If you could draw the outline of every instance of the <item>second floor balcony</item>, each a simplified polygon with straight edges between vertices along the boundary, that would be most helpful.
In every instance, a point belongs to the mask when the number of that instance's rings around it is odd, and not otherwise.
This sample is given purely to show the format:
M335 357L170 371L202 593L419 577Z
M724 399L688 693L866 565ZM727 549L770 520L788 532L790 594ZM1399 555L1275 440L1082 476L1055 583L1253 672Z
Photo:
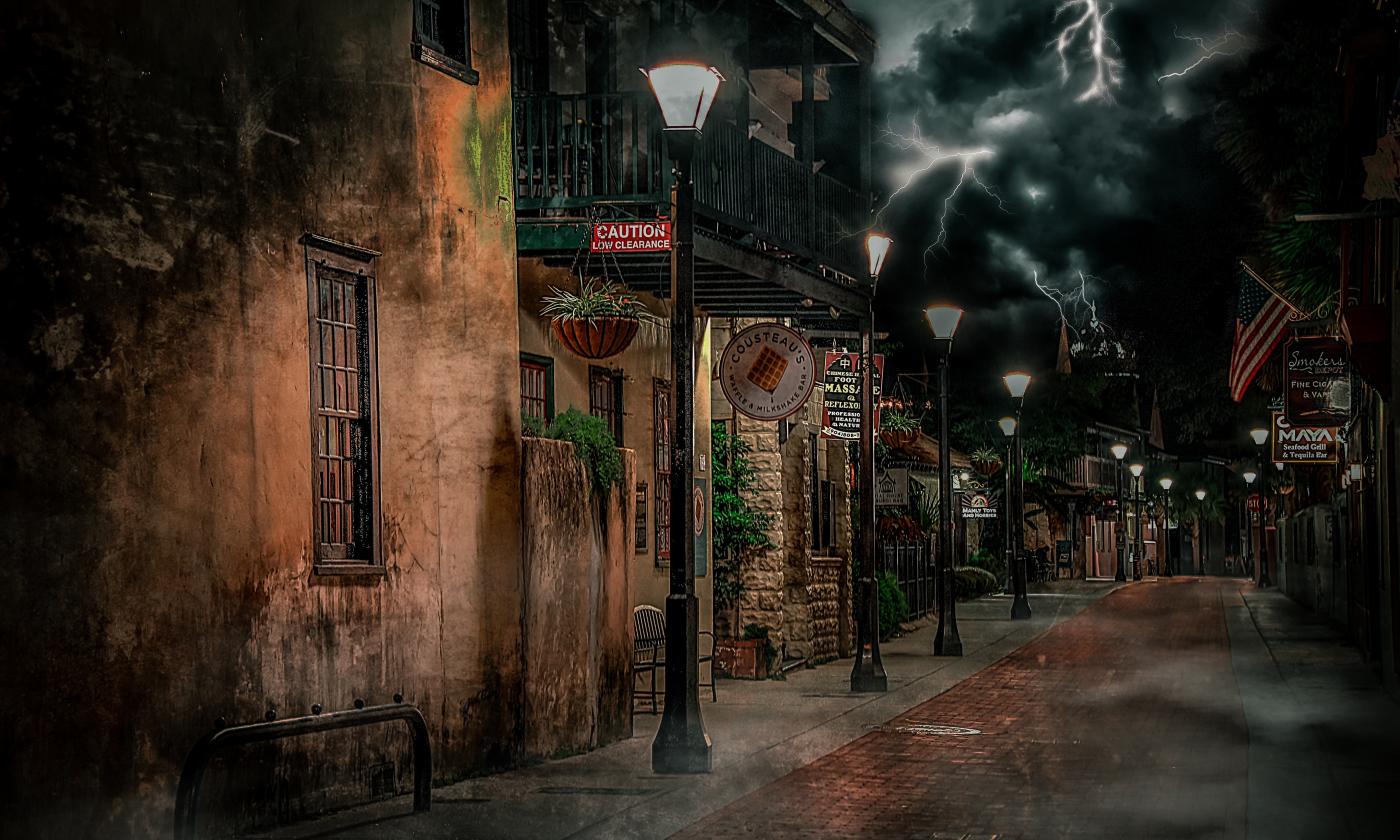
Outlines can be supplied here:
M770 311L738 313L780 315L788 305L857 307L868 286L864 274L863 240L871 219L869 197L758 140L733 124L715 120L706 127L694 159L698 256L701 278L731 272L731 285L749 277L782 277ZM586 226L595 219L665 219L670 213L671 169L656 105L645 91L586 94L518 94L514 101L516 197L520 254L561 259L586 246ZM639 274L652 277L662 255L621 257L621 268L637 265ZM711 287L717 300L726 287Z

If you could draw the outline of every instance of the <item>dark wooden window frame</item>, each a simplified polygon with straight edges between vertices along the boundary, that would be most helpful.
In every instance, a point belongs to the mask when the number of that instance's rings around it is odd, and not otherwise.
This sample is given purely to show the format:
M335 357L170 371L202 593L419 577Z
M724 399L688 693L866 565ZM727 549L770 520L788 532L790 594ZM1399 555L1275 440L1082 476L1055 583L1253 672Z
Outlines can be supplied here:
M594 365L589 365L588 373L589 413L606 421L614 439L614 445L620 448L624 446L623 428L624 424L623 375L621 371ZM594 382L601 380L607 380L609 392L611 396L611 405L605 406L599 404L595 399Z
M376 262L380 253L312 234L305 234L300 241L304 246L307 289L309 384L309 404L313 572L318 575L358 575L383 576L386 570L382 560L380 525L380 463L377 367ZM367 518L368 544L355 557L323 557L321 494L319 482L319 426L326 413L317 396L321 393L318 366L321 362L321 320L318 316L319 273L323 268L354 275L362 285L356 290L357 324L358 409L365 428L358 442L366 449L364 466L369 470L367 480L356 484L358 516Z
M530 353L522 352L520 356L520 367L532 366L543 370L545 382L544 405L544 414L543 419L546 424L551 423L555 415L555 405L554 358ZM525 413L524 408L525 396L522 389L522 417Z
M635 487L634 502L635 506L634 525L634 552L638 554L646 554L649 545L648 530L648 482L638 482Z
M413 32L411 51L414 59L460 81L474 85L479 82L479 74L471 65L470 0L413 0ZM459 22L455 13L459 4L461 8Z

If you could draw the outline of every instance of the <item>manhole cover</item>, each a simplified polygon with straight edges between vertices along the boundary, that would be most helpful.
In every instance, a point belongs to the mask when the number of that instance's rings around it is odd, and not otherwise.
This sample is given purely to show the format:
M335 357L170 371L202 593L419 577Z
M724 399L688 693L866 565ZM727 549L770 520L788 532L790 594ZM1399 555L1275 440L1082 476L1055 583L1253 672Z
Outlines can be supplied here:
M882 727L885 731L918 736L969 736L982 734L980 730L964 727L936 724L914 723Z

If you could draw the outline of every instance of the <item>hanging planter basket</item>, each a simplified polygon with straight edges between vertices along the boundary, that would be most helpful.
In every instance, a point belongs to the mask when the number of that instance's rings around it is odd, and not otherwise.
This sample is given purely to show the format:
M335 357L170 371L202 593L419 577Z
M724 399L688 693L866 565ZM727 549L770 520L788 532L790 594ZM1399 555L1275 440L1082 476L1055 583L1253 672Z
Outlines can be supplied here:
M904 430L882 429L880 432L880 439L886 445L893 448L901 448L911 444L918 438L919 430Z
M576 319L560 319L551 321L551 329L556 339L569 351L585 359L598 360L609 358L626 350L638 333L639 321L635 319L612 317L605 317L588 320Z

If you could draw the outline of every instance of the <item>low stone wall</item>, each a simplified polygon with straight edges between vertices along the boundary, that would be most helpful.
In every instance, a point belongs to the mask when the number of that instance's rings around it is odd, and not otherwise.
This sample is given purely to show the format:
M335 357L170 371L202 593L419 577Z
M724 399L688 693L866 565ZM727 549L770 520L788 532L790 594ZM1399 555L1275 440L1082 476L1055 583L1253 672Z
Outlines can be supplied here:
M604 498L595 493L570 443L530 438L524 442L522 463L523 589L524 706L522 747L527 756L544 757L589 750L631 735L632 598L631 585L633 494L622 490L635 484L635 456L631 450L620 450L624 461L621 481Z

